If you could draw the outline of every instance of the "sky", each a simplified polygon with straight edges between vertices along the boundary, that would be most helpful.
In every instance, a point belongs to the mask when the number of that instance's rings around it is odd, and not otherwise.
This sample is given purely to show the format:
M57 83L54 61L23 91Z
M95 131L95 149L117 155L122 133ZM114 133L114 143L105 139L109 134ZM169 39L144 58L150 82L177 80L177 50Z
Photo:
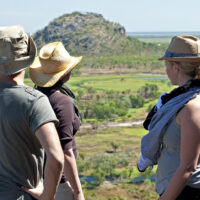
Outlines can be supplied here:
M2 0L0 6L0 26L16 25L17 24L24 26L26 32L33 33L43 28L56 18L61 16L64 14L68 14L77 11L84 13L91 12L101 14L107 20L118 23L125 27L127 32L161 32L170 31L174 32L181 31L186 31L190 32L195 31L200 31L200 0L6 0Z

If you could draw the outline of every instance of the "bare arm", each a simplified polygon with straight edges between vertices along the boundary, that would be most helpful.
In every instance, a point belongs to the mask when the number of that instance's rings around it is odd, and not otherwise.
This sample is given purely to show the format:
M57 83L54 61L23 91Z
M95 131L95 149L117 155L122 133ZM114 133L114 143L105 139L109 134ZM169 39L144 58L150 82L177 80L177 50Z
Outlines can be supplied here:
M81 186L80 179L79 179L77 167L75 158L73 152L72 148L71 148L64 151L64 158L65 162L64 167L64 173L67 179L72 187L74 194L74 200L83 200L85 199L83 193Z
M23 189L34 197L39 200L53 200L55 197L56 190L60 180L63 168L64 160L63 153L54 123L50 122L41 126L35 133L41 144L45 150L46 155L47 157L45 167L45 171L44 186L41 182L36 188L32 189L23 188Z
M180 164L169 183L167 188L164 193L161 197L160 200L173 200L177 198L177 197L181 192L185 186L187 182L196 168L200 152L200 98L198 97L188 103L179 113L177 117L177 122L180 126L181 130L181 136L180 159Z

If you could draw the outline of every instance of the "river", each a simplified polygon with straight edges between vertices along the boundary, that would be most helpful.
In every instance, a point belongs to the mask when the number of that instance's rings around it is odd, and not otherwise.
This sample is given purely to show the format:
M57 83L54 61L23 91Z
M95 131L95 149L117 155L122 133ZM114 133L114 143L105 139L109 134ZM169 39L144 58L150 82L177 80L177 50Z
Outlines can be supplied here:
M89 124L83 124L81 125L81 129L100 129L107 128L122 127L126 127L137 126L141 126L143 124L143 120L141 120L139 121L123 122L118 123L116 122L109 122L105 124L96 125L95 123L95 125Z

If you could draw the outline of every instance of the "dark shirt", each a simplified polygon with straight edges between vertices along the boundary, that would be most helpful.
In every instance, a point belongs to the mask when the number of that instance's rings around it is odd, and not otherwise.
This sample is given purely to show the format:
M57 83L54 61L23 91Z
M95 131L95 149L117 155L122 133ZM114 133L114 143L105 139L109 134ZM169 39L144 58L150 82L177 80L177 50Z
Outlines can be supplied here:
M56 126L57 129L63 150L69 149L72 148L74 153L75 157L77 156L76 145L74 137L80 126L80 120L78 116L76 115L75 111L74 106L70 97L60 92L60 91L55 90L53 91L52 91L48 94L47 95L55 113L59 121L59 123L57 127Z

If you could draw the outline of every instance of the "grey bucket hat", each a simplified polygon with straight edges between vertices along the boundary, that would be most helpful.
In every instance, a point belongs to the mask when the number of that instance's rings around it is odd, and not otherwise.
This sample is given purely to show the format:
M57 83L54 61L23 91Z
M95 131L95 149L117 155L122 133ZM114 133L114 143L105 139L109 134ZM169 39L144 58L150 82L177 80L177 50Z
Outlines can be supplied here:
M28 37L28 36L25 32L23 27L18 25L14 26L2 27L0 27L0 74L8 75L17 73L24 70L26 68L31 65L35 58L37 51L36 46L32 38L33 37Z

